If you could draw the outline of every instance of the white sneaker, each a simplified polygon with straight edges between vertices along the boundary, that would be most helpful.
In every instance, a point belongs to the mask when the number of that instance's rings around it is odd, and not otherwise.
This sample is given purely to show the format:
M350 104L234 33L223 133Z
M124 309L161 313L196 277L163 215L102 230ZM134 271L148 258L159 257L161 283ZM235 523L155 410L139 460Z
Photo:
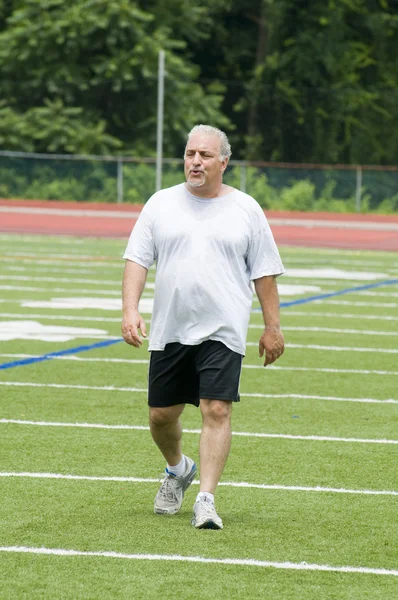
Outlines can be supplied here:
M185 456L186 469L183 475L177 476L165 469L166 475L155 498L154 508L154 512L158 514L174 514L178 512L181 507L185 492L191 484L195 477L197 470L197 464L191 459Z
M216 510L214 504L210 501L205 498L195 502L193 509L193 517L191 522L194 527L198 529L223 529L222 519L217 515Z

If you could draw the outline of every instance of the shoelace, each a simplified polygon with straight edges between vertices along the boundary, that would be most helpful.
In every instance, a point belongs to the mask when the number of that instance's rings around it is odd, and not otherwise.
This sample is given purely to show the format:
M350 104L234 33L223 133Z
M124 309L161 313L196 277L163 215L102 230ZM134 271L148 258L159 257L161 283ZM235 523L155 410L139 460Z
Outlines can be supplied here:
M213 510L215 513L215 508L214 504L208 501L204 500L199 503L200 510L201 508L205 513L214 515L213 514Z
M163 498L167 500L172 500L176 498L176 477L170 477L166 472L166 476L162 475L161 477L164 477L160 490L160 493Z

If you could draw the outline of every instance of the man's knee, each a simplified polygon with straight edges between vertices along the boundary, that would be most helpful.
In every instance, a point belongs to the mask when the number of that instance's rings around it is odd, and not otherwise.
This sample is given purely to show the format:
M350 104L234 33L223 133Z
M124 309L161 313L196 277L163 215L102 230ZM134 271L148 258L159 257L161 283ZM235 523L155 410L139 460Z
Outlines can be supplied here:
M176 423L181 415L183 408L180 404L179 406L163 407L150 407L149 412L149 416L150 424L156 427L161 427Z
M229 420L231 416L232 408L232 402L228 401L218 400L210 400L202 399L200 404L202 413L203 419L209 422L221 423Z

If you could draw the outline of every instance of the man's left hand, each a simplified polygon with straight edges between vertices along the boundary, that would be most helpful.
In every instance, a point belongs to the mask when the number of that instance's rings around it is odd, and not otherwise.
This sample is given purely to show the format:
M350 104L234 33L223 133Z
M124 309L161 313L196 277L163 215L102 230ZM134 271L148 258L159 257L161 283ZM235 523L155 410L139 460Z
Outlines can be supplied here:
M275 362L284 352L284 338L282 333L278 327L272 327L268 328L266 327L260 339L259 344L259 356L262 357L265 351L265 356L264 367Z

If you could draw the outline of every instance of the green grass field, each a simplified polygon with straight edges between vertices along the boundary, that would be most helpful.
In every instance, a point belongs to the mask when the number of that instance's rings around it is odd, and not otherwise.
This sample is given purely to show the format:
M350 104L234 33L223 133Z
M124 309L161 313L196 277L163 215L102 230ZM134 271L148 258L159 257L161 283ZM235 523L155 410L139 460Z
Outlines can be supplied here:
M233 408L233 448L215 499L225 530L196 532L189 523L198 485L188 490L181 512L171 518L153 514L153 501L165 463L151 440L147 424L147 347L136 350L120 341L120 293L125 241L2 235L0 239L0 491L0 599L199 599L346 600L396 600L398 596L398 466L398 284L398 260L394 253L280 248L288 274L279 280L282 305L314 296L332 295L308 302L281 306L281 317L286 343L285 355L273 366L264 369L256 347L261 331L261 314L253 310L241 383L241 402ZM183 416L185 453L198 460L200 411L188 406ZM153 297L154 270L150 270L144 301ZM77 349L46 360L34 360L44 354ZM339 291L378 283L382 285L337 295ZM110 345L83 350L106 340Z

